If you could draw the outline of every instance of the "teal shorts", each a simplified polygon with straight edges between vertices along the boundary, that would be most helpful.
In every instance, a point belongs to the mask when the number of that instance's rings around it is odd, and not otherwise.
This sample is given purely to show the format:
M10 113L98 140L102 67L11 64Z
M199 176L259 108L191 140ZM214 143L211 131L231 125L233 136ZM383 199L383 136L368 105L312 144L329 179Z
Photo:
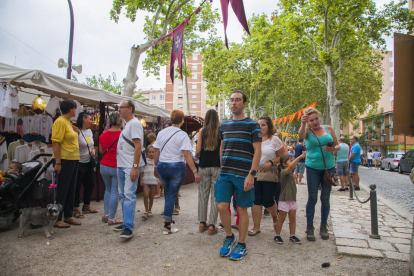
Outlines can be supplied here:
M244 208L252 207L254 205L255 195L254 187L250 190L246 192L244 190L244 184L245 178L238 176L232 175L220 174L219 178L216 183L214 193L217 203L222 202L230 203L234 192L236 196L237 206Z

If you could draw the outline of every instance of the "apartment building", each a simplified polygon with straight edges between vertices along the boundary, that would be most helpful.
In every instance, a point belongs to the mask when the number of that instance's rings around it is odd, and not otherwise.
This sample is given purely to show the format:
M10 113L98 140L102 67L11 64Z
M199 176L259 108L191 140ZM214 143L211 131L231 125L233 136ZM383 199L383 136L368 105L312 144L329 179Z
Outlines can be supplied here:
M194 52L187 60L187 66L192 70L192 75L187 78L188 88L188 102L187 99L187 95L185 85L185 81L180 79L175 79L173 84L170 77L170 66L166 65L166 78L165 101L165 108L169 110L178 109L182 110L185 115L195 115L204 118L207 111L212 108L216 109L219 115L220 119L223 119L225 115L225 101L220 101L216 106L212 106L207 102L209 99L206 88L207 83L202 78L202 55L198 52Z
M382 114L382 117L379 122L375 122L371 117L367 116L368 112L360 117L359 125L359 129L354 129L354 126L350 124L342 129L342 135L355 135L358 137L365 133L365 141L359 141L364 151L378 149L385 157L388 152L404 152L406 150L414 149L414 137L405 137L401 135L393 135L393 120L394 98L394 73L393 52L388 52L383 54L384 58L382 62L383 78L383 89L380 100L378 102L378 113Z
M164 88L158 89L154 89L150 88L149 90L144 90L140 88L134 94L134 95L141 94L143 97L143 101L148 104L162 108L165 108L165 90Z

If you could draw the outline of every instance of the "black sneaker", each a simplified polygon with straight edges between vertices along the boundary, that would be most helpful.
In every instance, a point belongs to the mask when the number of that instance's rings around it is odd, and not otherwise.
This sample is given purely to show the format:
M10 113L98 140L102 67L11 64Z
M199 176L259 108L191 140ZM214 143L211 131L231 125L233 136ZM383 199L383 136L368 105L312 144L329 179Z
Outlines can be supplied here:
M274 239L278 244L283 244L283 238L282 240L281 236L275 236Z
M119 232L123 231L123 227L124 226L120 225L113 228L113 230L117 232Z
M301 244L301 240L295 236L291 236L289 240L297 244Z
M341 188L337 190L341 192L343 191L346 191L346 189Z
M264 215L267 216L271 215L270 214L268 210L266 208L264 211Z
M361 190L359 189L361 188L356 186L355 189L357 191Z
M120 237L121 238L129 239L132 238L133 234L131 230L127 229L124 229L121 234Z
M348 191L350 189L347 187L346 186L345 191Z

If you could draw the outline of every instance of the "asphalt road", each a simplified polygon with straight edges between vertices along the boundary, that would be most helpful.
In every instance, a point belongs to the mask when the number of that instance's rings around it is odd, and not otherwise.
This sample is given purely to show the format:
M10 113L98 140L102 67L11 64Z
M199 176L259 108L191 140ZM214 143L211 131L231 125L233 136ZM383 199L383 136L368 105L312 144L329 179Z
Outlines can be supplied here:
M365 167L359 166L359 172L361 181L363 187L369 190L368 185L372 184L376 184L377 188L377 194L400 209L405 210L409 214L414 215L414 186L409 179L409 173L399 174L397 170L393 172L386 170L375 170L372 168L369 169Z

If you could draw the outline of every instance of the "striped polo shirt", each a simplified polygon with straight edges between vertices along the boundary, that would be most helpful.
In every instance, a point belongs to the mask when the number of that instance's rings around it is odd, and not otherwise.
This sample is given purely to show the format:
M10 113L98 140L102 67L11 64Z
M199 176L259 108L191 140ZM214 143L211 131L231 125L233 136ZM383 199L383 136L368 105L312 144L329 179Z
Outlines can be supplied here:
M222 121L220 129L220 138L223 142L223 148L221 169L220 174L231 175L244 178L247 176L251 168L254 153L253 142L262 141L262 133L259 124L248 117L242 120L234 120Z

